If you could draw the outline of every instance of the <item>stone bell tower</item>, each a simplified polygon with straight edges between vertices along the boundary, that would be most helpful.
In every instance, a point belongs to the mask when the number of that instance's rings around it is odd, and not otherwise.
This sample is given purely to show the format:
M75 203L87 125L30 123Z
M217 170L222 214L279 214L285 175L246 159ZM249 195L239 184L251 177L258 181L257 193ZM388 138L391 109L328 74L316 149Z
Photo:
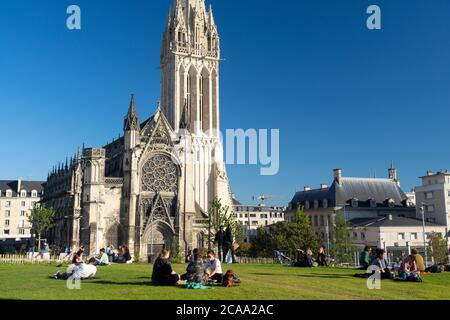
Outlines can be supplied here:
M199 213L206 213L214 197L220 198L223 204L232 208L232 200L225 167L223 160L223 147L219 138L220 123L219 100L219 82L220 40L211 5L206 9L204 0L174 0L174 6L169 11L162 42L161 51L161 109L174 131L181 135L183 140L189 140L190 163L186 164L186 184L188 192L193 193L187 195L187 201L191 199L196 202L187 206L196 208L196 216L199 217ZM185 130L184 134L180 134L180 128Z
M211 6L206 10L204 0L175 0L174 8L169 11L166 27L163 37L161 52L161 94L162 110L174 130L178 131L184 107L188 108L188 129L192 134L207 133L212 136L214 131L219 129L219 102L218 95L219 87L218 81L220 54L220 45L218 33Z

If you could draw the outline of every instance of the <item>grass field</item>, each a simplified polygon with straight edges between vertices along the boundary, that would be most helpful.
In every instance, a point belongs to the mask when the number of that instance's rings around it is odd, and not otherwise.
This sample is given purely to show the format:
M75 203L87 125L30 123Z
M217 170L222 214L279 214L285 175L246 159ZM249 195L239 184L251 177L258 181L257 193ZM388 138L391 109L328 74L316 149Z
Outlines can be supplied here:
M290 268L279 265L232 265L233 270L243 279L240 287L230 288L215 287L205 290L192 290L179 287L156 287L150 285L151 266L147 264L135 264L131 265L115 265L99 268L96 278L83 282L80 290L68 290L65 281L51 279L47 276L65 268L58 268L54 265L0 265L0 299L20 299L33 300L37 299L66 300L110 300L114 299L159 300L202 300L206 299L219 300L225 299L230 300L238 299L247 300L272 300L285 299L289 300L314 299L420 299L450 299L450 273L443 273L423 276L424 283L407 283L383 280L381 290L370 290L366 288L366 280L352 277L356 270L330 268L318 269ZM185 269L185 265L174 265L175 270L181 274Z

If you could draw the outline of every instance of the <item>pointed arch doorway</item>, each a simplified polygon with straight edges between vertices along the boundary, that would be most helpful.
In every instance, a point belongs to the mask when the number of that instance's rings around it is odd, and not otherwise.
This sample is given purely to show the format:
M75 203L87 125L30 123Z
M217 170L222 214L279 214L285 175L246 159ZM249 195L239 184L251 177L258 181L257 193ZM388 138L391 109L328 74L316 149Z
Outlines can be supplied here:
M174 233L170 225L163 221L159 220L160 221L155 221L149 224L146 229L144 234L142 243L143 243L142 249L144 256L147 256L149 262L153 262L158 255L163 249L170 250L172 246L174 235Z

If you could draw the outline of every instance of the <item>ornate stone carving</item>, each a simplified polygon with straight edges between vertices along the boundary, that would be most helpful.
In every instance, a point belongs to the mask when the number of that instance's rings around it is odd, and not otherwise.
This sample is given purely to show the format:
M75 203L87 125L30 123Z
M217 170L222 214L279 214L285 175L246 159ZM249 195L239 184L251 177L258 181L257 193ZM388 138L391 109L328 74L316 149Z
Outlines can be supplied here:
M144 165L142 169L142 175L141 179L142 183L142 191L148 191L157 193L162 192L172 192L176 193L178 186L178 171L177 167L169 156L158 154L151 157Z
M164 221L173 228L173 225L171 220L174 216L174 203L176 203L176 196L166 199L160 195L158 195L152 199L150 198L145 198L141 200L141 207L143 214L143 230L145 230L149 224L158 221Z

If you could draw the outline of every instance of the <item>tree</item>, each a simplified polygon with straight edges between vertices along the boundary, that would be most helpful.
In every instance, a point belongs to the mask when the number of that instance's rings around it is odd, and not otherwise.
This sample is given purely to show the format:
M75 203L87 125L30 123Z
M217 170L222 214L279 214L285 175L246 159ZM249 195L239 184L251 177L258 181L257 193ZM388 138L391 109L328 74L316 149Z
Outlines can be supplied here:
M435 264L446 263L447 261L448 249L448 245L447 241L443 238L441 233L437 232L431 232L429 235L429 243L428 241L429 249L430 253L434 260Z
M53 209L43 206L33 208L29 217L29 221L31 224L32 228L36 233L38 237L38 250L40 250L40 242L42 234L43 234L54 226L54 221L56 213Z
M291 222L284 221L269 227L268 231L262 227L258 229L256 237L252 239L252 243L251 252L253 256L263 256L272 257L275 250L286 250L288 255L295 257L297 249L302 249L311 248L311 250L316 251L320 245L320 240L314 231L309 221L308 217L304 214L303 210L298 208L295 221Z
M216 234L222 225L225 229L229 224L232 229L233 237L235 242L242 242L243 238L242 227L237 221L236 216L234 212L229 213L229 206L223 206L219 198L214 198L210 205L209 216L208 220L204 222L203 226L207 231L206 236L207 242L213 244L214 240Z
M331 238L331 245L330 252L332 256L338 263L351 262L355 251L355 248L352 242L350 226L345 219L343 212L336 215L335 220L334 226L332 227Z

